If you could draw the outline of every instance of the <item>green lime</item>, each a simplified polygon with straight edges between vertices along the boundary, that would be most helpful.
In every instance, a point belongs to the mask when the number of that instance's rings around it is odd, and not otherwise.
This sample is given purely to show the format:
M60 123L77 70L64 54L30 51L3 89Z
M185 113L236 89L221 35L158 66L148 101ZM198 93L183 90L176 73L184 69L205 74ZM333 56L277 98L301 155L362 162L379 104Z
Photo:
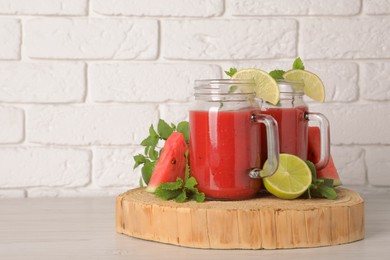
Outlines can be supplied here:
M316 75L315 74L308 71L302 70L289 70L283 74L283 77L288 80L297 81L301 81L303 80L305 86L304 87L304 93L311 98L316 101L320 102L324 102L325 100L325 89L323 84L320 78Z
M272 194L279 198L286 199L294 199L302 195L309 187L312 182L312 176L311 171L307 164L303 160L298 157L294 155L288 154L280 154L280 158L279 165L277 170L272 176L264 178L263 180L265 188ZM265 170L267 170L267 161L264 165Z
M250 68L248 69L241 69L236 72L232 77L232 79L239 79L248 80L253 79L255 83L255 88L256 96L275 105L279 102L280 95L280 91L276 81L266 72L262 70L254 68Z

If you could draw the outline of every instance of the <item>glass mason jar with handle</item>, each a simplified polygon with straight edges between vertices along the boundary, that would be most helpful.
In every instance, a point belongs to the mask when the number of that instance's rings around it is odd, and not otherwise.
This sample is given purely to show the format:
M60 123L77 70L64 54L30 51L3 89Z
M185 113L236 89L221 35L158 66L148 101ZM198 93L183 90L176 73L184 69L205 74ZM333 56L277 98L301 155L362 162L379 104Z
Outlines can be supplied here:
M259 102L255 102L255 94L253 90L253 81L237 80L200 80L195 82L195 100L190 110L190 167L191 173L198 181L198 189L206 194L206 198L217 199L238 200L252 197L259 191L261 184L261 178L272 175L278 167L279 154L278 129L275 120L270 116L260 114ZM267 143L267 150L269 166L268 172L259 168L262 158L260 142L263 138ZM264 138L261 137L260 127L263 123L265 127Z
M303 97L304 94L303 89L304 85L303 82L280 80L278 80L278 85L280 89L280 100L279 104L275 106L261 100L261 113L264 114L270 115L277 121L279 129L279 137L280 153L286 153L293 154L304 160L307 160L308 146L308 129L310 121L316 123L320 129L320 158L318 162L314 162L317 170L323 169L328 163L330 155L329 123L326 117L319 113L309 112L307 104L304 102ZM262 142L262 153L266 153L267 149L266 144ZM263 127L262 134L266 131Z

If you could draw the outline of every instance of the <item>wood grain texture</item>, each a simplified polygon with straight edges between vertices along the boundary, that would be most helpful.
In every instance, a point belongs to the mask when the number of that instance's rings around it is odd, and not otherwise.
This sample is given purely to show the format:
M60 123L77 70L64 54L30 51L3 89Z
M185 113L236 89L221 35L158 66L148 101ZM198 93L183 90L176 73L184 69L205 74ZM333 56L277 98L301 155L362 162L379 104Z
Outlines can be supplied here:
M180 204L170 201L164 201L140 188L128 191L116 197L116 231L133 237L188 247L201 248L228 249L266 249L316 247L343 244L363 239L365 234L364 219L364 201L357 192L346 189L337 189L338 200L314 199L281 200L272 196L263 194L257 198L243 201L208 201L204 203L188 202Z

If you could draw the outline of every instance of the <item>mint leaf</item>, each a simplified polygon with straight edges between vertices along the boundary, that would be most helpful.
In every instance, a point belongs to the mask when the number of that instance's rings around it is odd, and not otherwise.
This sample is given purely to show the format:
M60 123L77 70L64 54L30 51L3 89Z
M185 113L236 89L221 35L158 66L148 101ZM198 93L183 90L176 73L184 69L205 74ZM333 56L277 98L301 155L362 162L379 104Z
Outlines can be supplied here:
M228 93L234 93L238 88L238 86L231 86L228 91Z
M174 130L172 127L167 124L164 120L160 119L158 123L157 130L161 138L165 140L171 135Z
M175 202L180 203L182 203L186 201L187 199L187 194L185 190L182 190L180 194L175 198Z
M235 68L230 68L230 70L228 71L223 71L230 77L232 77L237 71L237 69Z
M205 195L204 193L196 192L198 193L194 193L191 197L192 200L194 200L199 203L202 202L206 201L205 200Z
M179 132L183 134L185 139L186 143L189 144L189 122L185 121L183 121L179 123L177 127L177 132Z
M321 178L322 181L323 179L323 185L329 187L329 188L333 188L334 186L334 181L333 179L325 178Z
M182 193L183 181L181 178L177 178L175 182L169 182L160 184L155 191L155 194L159 197L164 200L168 200L176 198Z
M305 161L309 168L310 168L312 175L312 183L315 183L317 179L316 170L314 163L310 162L312 161L307 160Z
M141 170L142 176L145 183L148 184L152 175L154 168L156 164L156 161L152 162L149 160L147 160L144 164L144 165Z
M141 187L145 186L143 184L143 179L144 178L140 177L139 182L139 186Z
M328 187L324 185L320 185L318 188L319 193L324 197L328 199L332 199L333 200L337 198L337 194L335 190L332 188Z
M197 192L197 188L194 187L198 184L198 183L194 177L190 177L185 183L184 187L189 190L191 191L195 191L195 188L196 190Z
M283 74L286 72L283 70L274 70L270 72L269 71L269 75L275 79L275 80L280 79L284 79L283 76Z
M144 146L148 147L149 146L156 146L159 140L159 137L158 136L154 136L150 135L141 142L141 145Z
M138 154L133 157L133 158L135 162L135 164L133 168L134 169L136 168L140 165L146 162L146 160L145 156L141 154Z
M158 160L158 156L159 158L158 154L160 154L153 148L155 147L150 147L148 154L150 159L154 161Z
M158 139L158 135L154 129L153 125L152 123L149 129L149 132L150 136L157 137Z
M159 186L155 191L154 194L160 198L164 200L168 200L173 199L177 197L181 194L182 191L180 190L168 190L164 189Z
M306 163L310 169L312 174L312 183L305 194L308 198L320 198L335 199L337 198L337 194L334 188L333 189L333 184L334 180L333 179L323 178L317 178L315 165L311 162L307 160Z
M184 183L182 179L181 178L177 178L175 182L168 182L160 184L158 187L160 187L160 189L169 190L175 190L180 189L182 188Z
M292 69L302 70L306 69L305 68L301 59L299 58L301 57L297 57L293 64Z

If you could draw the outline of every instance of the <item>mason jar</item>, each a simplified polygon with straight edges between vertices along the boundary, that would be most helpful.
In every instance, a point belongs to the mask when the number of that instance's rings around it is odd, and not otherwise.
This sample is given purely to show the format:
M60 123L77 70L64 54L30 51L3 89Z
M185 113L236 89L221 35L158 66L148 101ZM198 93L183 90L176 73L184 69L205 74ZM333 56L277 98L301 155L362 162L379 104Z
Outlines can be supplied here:
M304 83L299 81L293 81L279 80L277 81L280 91L280 102L276 105L272 105L267 102L261 101L261 113L272 116L277 122L279 129L279 137L280 153L286 153L293 154L304 160L307 160L308 150L308 132L309 122L313 122L314 127L320 127L320 154L318 162L313 162L318 170L322 169L328 164L330 153L329 123L326 117L319 113L309 112L308 105L303 101L304 91L303 93ZM262 153L266 153L267 151L266 143L262 142ZM266 130L262 129L263 134Z
M255 196L261 186L261 178L272 175L278 167L279 155L278 129L275 121L271 116L261 114L259 104L255 99L254 82L245 80L199 80L195 82L194 102L190 109L190 172L198 181L198 189L205 194L207 198L214 199L236 200L245 199ZM261 153L261 140L267 142L268 165L267 171L260 168L262 157L266 155ZM260 129L262 123L265 127L265 132L263 137Z

